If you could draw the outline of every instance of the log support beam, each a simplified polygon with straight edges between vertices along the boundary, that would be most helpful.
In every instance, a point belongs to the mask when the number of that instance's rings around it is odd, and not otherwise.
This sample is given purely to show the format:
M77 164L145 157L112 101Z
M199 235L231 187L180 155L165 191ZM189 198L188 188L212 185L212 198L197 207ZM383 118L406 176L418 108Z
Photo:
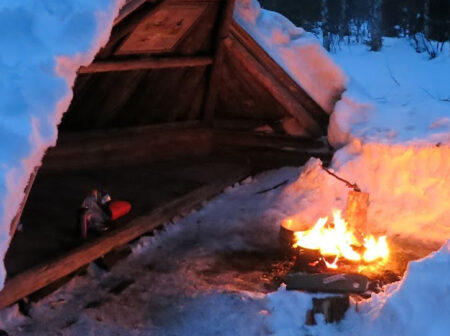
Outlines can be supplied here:
M233 19L233 13L235 4L235 0L224 0L224 5L222 18L217 37L216 49L214 59L208 81L209 85L206 86L205 96L203 108L203 117L206 122L210 124L214 116L214 114L219 87L219 72L224 60L225 47L224 42L228 36Z
M177 68L198 67L210 66L213 62L212 58L208 57L162 57L160 58L153 58L123 61L105 62L99 62L91 63L90 65L81 67L78 71L78 74L86 74L108 72L128 71L132 70L155 69Z

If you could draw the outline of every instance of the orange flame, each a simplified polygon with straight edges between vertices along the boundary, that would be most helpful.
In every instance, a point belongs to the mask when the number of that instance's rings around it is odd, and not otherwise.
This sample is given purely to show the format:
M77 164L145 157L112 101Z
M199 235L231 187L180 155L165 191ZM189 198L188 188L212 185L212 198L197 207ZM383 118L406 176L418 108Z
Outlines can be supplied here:
M387 259L389 254L389 250L385 235L377 239L372 236L365 237L362 245L351 230L349 230L346 221L342 218L340 209L333 212L333 225L328 225L328 217L319 218L314 227L309 230L295 232L294 235L295 240L294 247L301 247L314 250L319 250L322 256L335 256L334 262L330 263L324 260L328 268L337 268L337 261L341 258L357 262L361 261L370 262L378 261ZM354 247L360 247L364 245L364 252L362 253L355 251Z

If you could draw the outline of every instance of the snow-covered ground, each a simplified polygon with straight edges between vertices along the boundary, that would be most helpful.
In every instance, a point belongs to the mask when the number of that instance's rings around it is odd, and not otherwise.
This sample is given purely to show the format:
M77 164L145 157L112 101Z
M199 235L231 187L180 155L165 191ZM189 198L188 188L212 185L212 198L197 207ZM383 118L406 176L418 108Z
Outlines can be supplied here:
M288 190L296 186L303 169L292 167L265 173L229 188L201 209L174 223L166 225L165 229L154 236L147 236L132 244L133 253L113 267L110 273L90 264L86 275L77 277L51 295L32 305L28 317L21 315L16 305L3 311L0 316L0 326L11 335L254 335L440 335L449 328L448 309L441 309L449 306L449 291L450 242L442 250L422 261L411 264L406 278L401 282L389 286L384 293L376 295L366 303L353 304L343 321L338 324L328 325L317 315L318 326L305 326L306 311L312 307L312 298L324 296L286 290L284 285L270 293L270 272L276 266L279 223L289 214L295 211L295 204L287 204ZM287 180L288 186L260 193Z
M20 317L15 306L2 312L1 325L13 335L47 335L51 334L78 335L268 335L446 335L450 327L450 228L450 161L450 59L447 52L432 60L415 52L405 39L386 39L382 52L372 53L363 46L344 47L329 59L311 36L296 28L281 16L261 9L256 0L239 0L235 14L237 19L295 79L301 83L326 108L345 82L348 88L330 116L329 141L339 149L332 161L337 173L371 194L368 219L372 231L387 234L388 238L401 236L441 244L440 250L422 260L411 263L403 281L387 286L384 291L361 304L353 305L341 324L327 325L319 320L319 326L304 326L306 310L311 306L312 295L284 290L283 286L269 295L264 285L267 268L241 268L238 261L245 251L253 253L267 251L276 245L279 224L286 216L297 216L302 223L313 223L319 216L328 215L332 208L344 208L347 191L343 185L325 173L317 160L311 160L305 168L286 168L264 174L226 191L203 208L178 222L156 237L145 237L133 246L134 253L108 273L91 264L87 276L76 278L58 291L32 307L29 317ZM317 56L316 73L303 75L301 55L304 43ZM266 193L256 193L287 179L291 183ZM328 83L321 93L322 86L306 84L315 76ZM120 294L114 290L124 280L133 280Z

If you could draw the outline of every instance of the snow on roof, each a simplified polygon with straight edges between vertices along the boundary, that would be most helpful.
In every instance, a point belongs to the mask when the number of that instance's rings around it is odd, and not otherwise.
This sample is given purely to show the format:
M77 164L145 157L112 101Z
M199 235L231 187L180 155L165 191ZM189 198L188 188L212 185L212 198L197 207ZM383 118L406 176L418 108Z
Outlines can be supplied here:
M115 17L121 4L120 0L103 0L97 1L85 0L63 1L56 0L46 1L21 1L0 2L0 42L2 46L0 57L0 141L0 257L3 261L9 242L9 226L23 198L23 191L34 167L39 165L46 149L55 144L57 136L57 126L72 97L71 89L79 66L89 64L98 50L107 40ZM5 279L5 269L0 262L0 289Z
M306 32L301 28L297 27L285 17L278 13L262 9L257 0L237 0L235 7L234 18L296 82L328 113L332 112L336 102L345 88L347 80L345 75L323 49L319 41L313 34Z

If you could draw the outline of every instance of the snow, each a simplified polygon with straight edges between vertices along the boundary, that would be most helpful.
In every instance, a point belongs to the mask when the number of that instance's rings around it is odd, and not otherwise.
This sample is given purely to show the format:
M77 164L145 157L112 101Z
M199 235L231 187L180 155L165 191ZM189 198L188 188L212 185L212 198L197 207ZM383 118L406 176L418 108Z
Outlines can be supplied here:
M415 145L450 144L450 63L447 50L434 59L429 60L427 54L411 53L412 47L406 39L384 38L381 52L368 53L365 46L359 45L345 46L332 57L346 71L350 81L342 100L338 102L332 116L328 134L330 142L337 148L349 143L353 139L361 139L365 142L371 142L387 144Z
M332 114L328 134L329 141L336 147L343 147L333 157L333 166L343 177L356 181L363 190L370 192L369 220L375 228L394 234L408 235L423 240L443 241L450 236L450 229L447 224L450 213L449 199L450 195L450 114L450 58L445 53L430 61L425 54L415 53L406 39L395 39L385 38L382 52L371 53L363 46L355 45L337 52L333 57L337 63L343 67L350 78L349 86Z
M262 9L257 0L237 0L235 7L234 18L265 50L299 85L327 112L331 113L335 104L345 87L346 77L340 69L328 56L318 40L311 34L296 26L286 18L278 13Z
M0 139L0 257L2 261L9 243L9 226L24 196L23 191L33 168L39 165L46 149L55 144L57 136L57 126L72 97L71 89L79 66L89 64L100 47L107 41L113 20L119 10L121 1L117 0L86 0L64 1L57 0L35 1L16 0L0 2L0 41L2 48L0 55ZM0 262L0 289L3 285L5 277L4 265Z

